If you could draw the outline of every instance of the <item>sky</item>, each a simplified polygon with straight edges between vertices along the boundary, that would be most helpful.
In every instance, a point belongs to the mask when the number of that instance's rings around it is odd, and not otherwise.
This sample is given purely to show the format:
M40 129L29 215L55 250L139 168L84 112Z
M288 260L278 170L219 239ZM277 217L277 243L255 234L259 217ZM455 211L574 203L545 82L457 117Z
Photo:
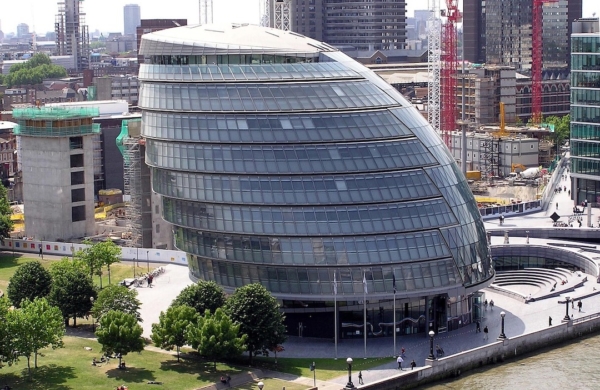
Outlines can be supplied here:
M188 18L188 24L196 24L199 20L199 0L167 0L163 1L151 0L83 0L84 10L86 14L86 20L91 32L97 29L103 32L123 32L123 5L131 3L135 3L140 6L142 19L165 18ZM54 30L54 19L58 9L56 0L28 0L6 1L0 6L0 16L1 30L5 33L16 32L16 26L20 23L25 23L29 25L30 31L34 31L41 35ZM214 23L226 23L233 22L259 24L259 3L264 2L259 0L213 0L214 8ZM600 0L583 0L583 17L591 17L594 12L600 16ZM422 0L407 0L407 16L412 16L415 9L422 9L426 2Z

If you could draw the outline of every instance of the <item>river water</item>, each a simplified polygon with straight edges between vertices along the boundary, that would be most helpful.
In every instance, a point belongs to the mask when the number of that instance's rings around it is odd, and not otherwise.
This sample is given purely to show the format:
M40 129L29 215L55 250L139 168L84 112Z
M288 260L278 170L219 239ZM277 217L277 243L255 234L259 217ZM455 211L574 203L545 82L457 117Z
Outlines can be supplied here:
M572 389L583 390L590 389L600 389L600 335L577 339L570 343L559 345L539 351L535 354L524 355L523 358L471 371L453 380L448 380L427 386L419 387L420 390L446 390L450 389L471 390L526 390L533 389L550 390L559 389L563 390Z

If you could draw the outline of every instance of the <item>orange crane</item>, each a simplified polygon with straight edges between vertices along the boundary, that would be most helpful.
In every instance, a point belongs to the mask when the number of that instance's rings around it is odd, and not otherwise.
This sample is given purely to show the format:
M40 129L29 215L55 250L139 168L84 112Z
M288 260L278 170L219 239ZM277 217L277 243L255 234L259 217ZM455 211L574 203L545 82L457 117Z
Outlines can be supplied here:
M441 67L440 76L441 80L440 91L441 96L440 117L440 128L444 141L448 148L451 148L451 133L456 129L457 113L457 59L457 24L462 22L462 15L458 7L458 0L445 0L447 9L440 14L448 18L443 26L442 32L441 63Z

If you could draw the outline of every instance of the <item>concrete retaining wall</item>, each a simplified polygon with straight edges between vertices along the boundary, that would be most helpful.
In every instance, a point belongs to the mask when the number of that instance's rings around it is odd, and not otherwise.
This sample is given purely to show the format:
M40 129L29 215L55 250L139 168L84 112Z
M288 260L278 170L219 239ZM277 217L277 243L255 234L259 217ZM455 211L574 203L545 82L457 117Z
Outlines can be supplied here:
M361 386L361 390L391 390L408 389L428 383L458 376L472 369L501 362L507 359L516 358L524 354L585 335L600 331L600 316L585 321L564 323L535 332L500 341L496 341L484 346L432 361L427 360L425 367L399 374L395 376Z

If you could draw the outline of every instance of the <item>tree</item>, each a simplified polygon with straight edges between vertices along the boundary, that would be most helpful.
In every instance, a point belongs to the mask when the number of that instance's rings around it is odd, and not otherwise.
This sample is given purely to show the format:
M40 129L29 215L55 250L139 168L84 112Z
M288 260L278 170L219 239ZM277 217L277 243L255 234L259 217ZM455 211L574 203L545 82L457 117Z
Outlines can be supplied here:
M67 76L67 72L63 67L52 64L50 58L46 55L41 53L40 52L24 63L15 65L11 67L9 74L4 76L4 83L9 87L17 85L32 85L42 83L45 78L59 78Z
M83 261L87 266L91 275L95 274L100 276L100 287L102 287L102 267L107 266L109 279L109 284L111 283L110 276L110 265L120 261L121 252L121 248L119 247L110 240L94 243L88 240L83 241L88 246L84 249L77 252L77 257Z
M142 337L143 328L139 325L135 316L127 313L111 310L100 319L100 327L96 332L97 339L102 346L102 352L108 355L117 354L119 357L119 367L121 364L121 357L131 352L141 352L144 348L144 340Z
M126 287L118 285L110 285L100 291L97 298L94 302L91 312L95 320L98 321L107 313L111 310L118 311L133 315L140 323L142 320L139 312L141 305L140 301L137 298L138 292L135 290L131 290Z
M36 298L48 297L51 289L52 281L50 273L38 261L34 261L21 265L10 279L7 289L7 293L8 297L14 306L18 308L23 300L28 299L32 301Z
M73 317L73 327L76 327L76 318L86 316L89 312L92 306L91 297L97 299L97 293L93 285L91 278L88 274L84 264L76 259L73 261L65 258L51 266L50 272L52 277L52 287L48 299L51 304L58 307L62 313L65 321L65 325L68 325L69 318Z
M178 363L180 359L180 347L187 343L187 333L189 325L197 322L199 315L194 309L188 306L183 305L168 308L166 312L161 312L159 318L159 323L152 324L152 330L151 339L156 346L168 350L176 349Z
M37 357L40 350L50 346L54 349L63 347L62 339L65 333L65 329L61 313L59 309L49 305L48 301L44 298L36 298L33 302L28 300L23 301L20 309L10 311L8 315L8 323L13 335L14 347L20 356L26 357L29 375L31 376L31 367L30 362L32 353L35 357L34 364L37 369Z
M206 310L210 310L213 314L217 308L223 307L226 301L222 288L213 281L204 281L200 280L196 284L188 286L181 291L177 297L172 303L171 306L175 306L186 305L195 309L200 315L204 314Z
M14 335L8 321L8 317L10 310L11 304L6 297L0 297L0 368L6 364L11 365L17 358L14 346Z
M7 191L4 185L0 185L0 238L5 238L9 237L11 232L13 228L13 222L10 218L12 211L9 203Z
M217 360L233 357L240 355L246 348L245 344L247 339L247 334L240 335L240 324L234 324L221 308L218 308L213 315L209 310L206 310L205 315L199 318L196 324L189 324L187 334L188 342L193 348L198 350L199 354L213 361L215 370Z
M283 343L286 339L285 334L284 315L280 311L276 300L261 284L253 283L236 289L233 295L229 297L225 306L226 312L235 323L240 324L240 329L241 333L247 335L247 350L249 353L249 362L251 365L253 355L257 355L261 354L267 356L270 349L275 346Z
M565 140L570 138L570 115L568 114L562 117L552 116L545 119L544 123L554 125L554 129L553 138L557 146L562 144Z

